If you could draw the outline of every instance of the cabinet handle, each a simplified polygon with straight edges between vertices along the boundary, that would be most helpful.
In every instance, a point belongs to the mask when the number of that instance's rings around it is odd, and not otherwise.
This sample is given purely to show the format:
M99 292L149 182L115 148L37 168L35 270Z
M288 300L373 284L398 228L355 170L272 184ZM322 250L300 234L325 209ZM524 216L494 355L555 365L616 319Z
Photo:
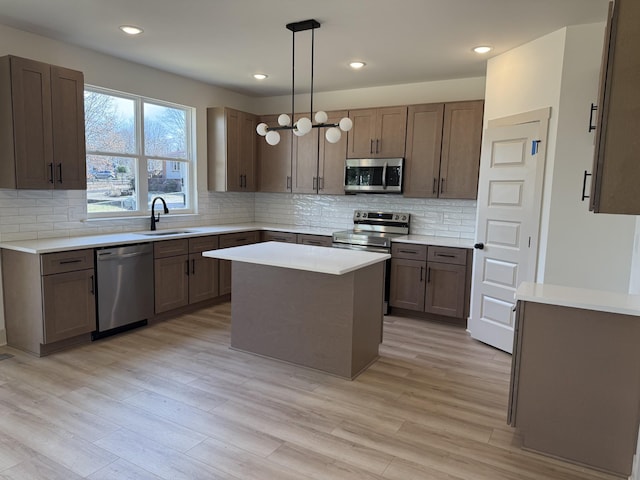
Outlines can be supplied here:
M324 190L324 177L319 177L319 188L320 190Z
M82 259L72 259L70 260L63 260L59 261L60 266L61 265L68 264L78 263L82 262Z
M53 184L54 182L54 168L53 163L49 163L50 176L49 177L49 183Z
M382 183L383 189L386 189L387 187L386 179L387 177L387 172L388 162L385 162L383 167L382 178Z
M438 257L452 258L456 258L456 255L451 254L447 254L437 253L434 255Z
M592 175L585 170L584 172L583 181L582 192L581 201L583 201L590 198L590 196L586 195L586 185L587 177Z
M431 269L431 267L427 267L427 283L430 283Z
M423 275L424 267L421 266L420 269L420 280L418 281L422 282L423 280Z
M598 106L593 103L591 103L590 112L589 123L588 132L591 132L596 129L596 125L594 125L593 120L594 112L598 111Z
M379 143L380 145L380 140L378 139L376 139L376 153L379 153L380 152Z
M445 184L445 178L441 178L440 185L440 192L441 194L444 193L445 189L444 190Z
M407 250L399 249L398 251L401 253L414 254L418 254L418 252L416 251Z
M91 275L90 278L90 293L93 295L95 295L94 276L94 275Z
M60 162L58 165L58 169L59 177L58 182L61 183L63 182L62 175L62 165Z
M310 245L314 245L321 246L321 242L320 241L308 240L307 239L306 244Z
M189 273L189 262L188 258L185 262L186 270L185 268L185 273L188 277Z
M287 190L291 190L292 188L292 178L291 176L287 176L286 179L286 188Z
M318 181L317 177L313 177L313 184L312 188L314 191L318 189Z
M192 267L191 272L194 276L195 274L195 259L192 259L191 261L192 263Z
M432 193L435 194L437 193L437 187L438 181L436 177L434 177L433 182L433 189Z

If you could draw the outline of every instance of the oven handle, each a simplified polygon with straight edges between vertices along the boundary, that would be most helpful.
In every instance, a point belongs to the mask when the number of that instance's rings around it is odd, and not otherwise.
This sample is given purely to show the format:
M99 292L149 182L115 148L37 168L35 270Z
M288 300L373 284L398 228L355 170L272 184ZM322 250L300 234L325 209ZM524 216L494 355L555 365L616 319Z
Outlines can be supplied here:
M367 251L377 253L383 253L388 254L390 253L390 249L382 247L376 247L360 245L349 244L333 242L332 245L333 248L349 249L352 250Z
M387 175L387 170L388 162L385 161L383 168L382 179L382 185L383 189L386 189L387 187L386 177Z

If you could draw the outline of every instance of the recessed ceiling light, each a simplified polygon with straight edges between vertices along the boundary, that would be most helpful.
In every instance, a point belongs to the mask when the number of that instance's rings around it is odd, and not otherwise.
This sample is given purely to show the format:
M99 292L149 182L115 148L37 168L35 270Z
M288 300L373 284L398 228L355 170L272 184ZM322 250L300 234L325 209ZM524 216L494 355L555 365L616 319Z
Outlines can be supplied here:
M356 70L359 69L363 68L366 64L366 63L359 61L354 61L349 64L351 68L356 69Z
M129 35L137 35L143 33L143 29L139 27L131 25L123 25L119 27L121 31Z
M473 48L473 51L479 54L484 54L490 52L493 48L490 46L478 46Z
M268 76L268 75L260 73L257 73L253 75L254 78L258 80L263 80L269 77Z

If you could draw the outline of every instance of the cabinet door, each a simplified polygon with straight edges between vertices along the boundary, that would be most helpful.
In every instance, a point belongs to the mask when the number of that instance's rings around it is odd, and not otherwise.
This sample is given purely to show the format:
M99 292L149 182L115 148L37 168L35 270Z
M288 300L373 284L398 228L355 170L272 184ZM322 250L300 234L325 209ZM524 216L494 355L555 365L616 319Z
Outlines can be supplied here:
M318 159L319 137L324 129L314 128L310 133L300 137L293 135L292 183L292 192L297 193L317 193L318 187ZM303 116L310 118L308 114L296 115L296 121Z
M318 194L337 195L344 193L345 160L347 156L347 147L348 133L342 132L341 140L334 144L328 142L324 136L324 132L321 132L321 137L319 142L318 169ZM328 116L328 123L337 123L343 118L348 116L348 111L338 111L334 112L327 112Z
M86 189L86 163L85 140L84 105L84 76L81 72L60 67L51 66L51 89L53 133L54 188L67 189Z
M189 300L189 255L178 256L162 258L154 260L155 311L155 313L159 313L171 310L188 304Z
M424 311L425 293L425 285L426 263L420 261L392 258L391 265L390 306L417 311Z
M251 232L246 232L226 234L219 236L219 248L225 248L256 243L260 240L260 234L256 231ZM219 260L219 295L225 295L231 293L231 261L223 260Z
M218 268L219 260L205 257L199 254L189 254L189 266L190 270L189 277L189 303L191 304L214 298L218 296Z
M12 94L15 159L16 169L16 188L23 189L34 189L53 188L53 168L54 170L51 100L51 90L50 65L16 57L10 57L11 69L11 90Z
M288 232L266 231L261 231L261 241L265 242L272 241L287 243L298 243L297 234Z
M375 153L376 120L377 116L377 109L363 109L361 110L353 110L349 111L349 117L353 123L352 129L348 132L347 149L347 158L371 158Z
M466 266L462 265L428 262L426 271L427 282L425 306L424 310L427 312L457 318L461 318L464 313L466 270Z
M638 193L640 174L638 131L640 127L640 93L638 86L640 75L640 59L636 48L640 42L640 3L633 0L616 0L610 13L605 43L598 108L598 116L590 208L596 213L625 214L640 215L640 197Z
M328 247L332 247L333 241L331 236L318 235L304 234L298 234L297 243L307 245Z
M375 143L375 156L380 158L405 157L405 149L407 118L407 107L391 107L378 109L377 114Z
M94 269L42 276L44 307L44 343L51 343L94 331L96 327L96 314Z
M264 192L282 192L286 193L291 191L291 177L292 173L291 156L291 137L292 135L290 130L283 130L279 132L281 137L279 144L273 146L268 144L264 138L258 139L258 155L260 176L259 185L259 191ZM277 115L263 116L258 120L272 126L277 125Z
M225 108L226 150L226 165L227 191L242 191L243 182L241 177L240 154L240 124L241 126L240 112L236 110Z
M239 173L241 182L241 190L252 192L256 191L256 169L256 143L259 137L256 132L257 121L254 115L240 111L238 130L238 140L239 144L237 148L238 154Z
M482 133L483 101L470 101L445 104L440 173L439 198L476 199L477 195L481 140Z
M408 107L408 114L406 144L406 154L404 166L404 183L403 193L405 197L412 197L433 198L438 196L440 171L440 163L442 140L442 134L444 110L444 104L428 104L426 105L416 105Z

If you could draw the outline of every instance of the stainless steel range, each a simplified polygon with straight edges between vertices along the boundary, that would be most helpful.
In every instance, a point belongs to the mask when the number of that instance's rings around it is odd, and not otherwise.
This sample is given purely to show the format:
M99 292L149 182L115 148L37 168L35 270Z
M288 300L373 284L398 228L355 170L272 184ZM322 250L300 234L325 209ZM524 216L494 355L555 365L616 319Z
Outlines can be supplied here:
M392 238L409 234L410 226L410 214L393 212L375 212L360 210L355 210L353 218L355 227L351 230L340 231L333 233L333 247L357 250L361 250L385 253L391 253L391 244ZM387 314L390 288L390 259L385 264L385 298L384 313Z

